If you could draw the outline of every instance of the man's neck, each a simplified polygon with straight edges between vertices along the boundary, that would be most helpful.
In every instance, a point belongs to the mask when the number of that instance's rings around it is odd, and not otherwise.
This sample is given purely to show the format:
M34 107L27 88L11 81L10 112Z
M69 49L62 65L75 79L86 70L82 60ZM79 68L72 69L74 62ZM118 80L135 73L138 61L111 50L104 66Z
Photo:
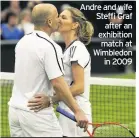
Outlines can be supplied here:
M51 30L45 27L36 27L35 25L34 30L43 31L44 32L49 36L50 36L52 32L50 31Z

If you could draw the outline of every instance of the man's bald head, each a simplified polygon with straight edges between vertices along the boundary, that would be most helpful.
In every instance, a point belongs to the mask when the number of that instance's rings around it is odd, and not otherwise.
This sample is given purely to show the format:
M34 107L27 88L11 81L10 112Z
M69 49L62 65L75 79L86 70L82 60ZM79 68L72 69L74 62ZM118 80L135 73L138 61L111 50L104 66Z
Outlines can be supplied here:
M57 10L55 6L51 4L39 4L35 6L32 11L32 20L35 26L43 26L47 24L47 22L46 22L49 17L55 13L57 13Z

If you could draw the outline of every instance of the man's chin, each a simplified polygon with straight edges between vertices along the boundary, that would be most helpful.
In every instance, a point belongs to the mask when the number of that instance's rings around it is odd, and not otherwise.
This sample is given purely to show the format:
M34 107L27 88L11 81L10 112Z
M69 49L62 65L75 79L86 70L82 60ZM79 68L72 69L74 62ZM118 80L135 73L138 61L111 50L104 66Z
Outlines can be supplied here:
M58 32L59 28L58 26L53 32Z

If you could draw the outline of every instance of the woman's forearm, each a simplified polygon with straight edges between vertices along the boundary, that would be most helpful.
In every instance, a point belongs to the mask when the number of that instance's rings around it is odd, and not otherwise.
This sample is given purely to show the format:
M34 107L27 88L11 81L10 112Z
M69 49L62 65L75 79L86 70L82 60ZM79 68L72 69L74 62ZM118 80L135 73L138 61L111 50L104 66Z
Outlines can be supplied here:
M70 88L70 90L74 98L76 96L84 93L84 84L78 84L80 83L76 84L73 84Z

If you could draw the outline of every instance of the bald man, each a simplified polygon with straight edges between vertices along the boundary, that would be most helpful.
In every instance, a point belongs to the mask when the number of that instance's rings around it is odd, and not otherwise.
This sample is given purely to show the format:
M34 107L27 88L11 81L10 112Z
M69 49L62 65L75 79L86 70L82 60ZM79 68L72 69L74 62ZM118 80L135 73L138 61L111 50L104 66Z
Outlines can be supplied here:
M53 92L54 90L69 107L74 113L79 126L83 128L87 129L87 123L88 121L83 112L78 106L71 94L68 86L63 77L64 71L63 72L62 57L63 57L61 48L50 38L51 33L57 30L59 22L57 10L54 5L48 4L39 4L34 7L32 13L32 19L35 26L35 30L31 33L23 37L17 44L15 48L15 77L14 84L12 92L12 96L9 102L9 118L10 132L12 137L62 137L63 133L53 109L51 96L53 96ZM48 99L50 101L48 107L38 112L31 111L28 105L28 101L33 98L36 93L41 92L49 96Z

